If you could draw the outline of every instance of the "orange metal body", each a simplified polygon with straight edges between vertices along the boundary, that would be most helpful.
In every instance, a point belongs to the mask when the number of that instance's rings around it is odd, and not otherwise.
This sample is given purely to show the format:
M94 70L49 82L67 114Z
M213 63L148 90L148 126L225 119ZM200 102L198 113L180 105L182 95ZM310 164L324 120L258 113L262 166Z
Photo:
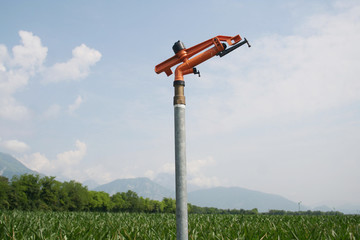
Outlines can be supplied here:
M159 64L155 68L155 72L158 74L165 72L169 76L173 73L171 69L174 66L182 62L175 70L175 81L184 81L183 76L187 74L193 73L193 68L203 62L209 59L225 49L221 42L227 42L229 46L236 44L242 40L239 34L233 37L220 35L196 45L192 47L183 49L178 52L172 57L165 61ZM206 49L212 46L213 45L215 46L207 50Z

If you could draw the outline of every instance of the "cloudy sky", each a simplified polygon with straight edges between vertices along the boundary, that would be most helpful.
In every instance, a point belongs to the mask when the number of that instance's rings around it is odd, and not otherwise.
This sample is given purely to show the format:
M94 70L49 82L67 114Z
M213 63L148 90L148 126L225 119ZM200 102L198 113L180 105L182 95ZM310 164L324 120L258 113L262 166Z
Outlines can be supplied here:
M173 77L154 73L155 66L173 55L171 47L179 39L189 47L218 35L233 36L237 34L248 39L253 47L243 47L221 59L216 57L199 66L201 77L190 75L185 76L188 177L189 183L198 187L235 186L277 194L307 205L326 204L333 207L346 203L360 204L360 2L348 0L288 1L282 0L236 1L185 1L180 3L171 1L33 1L1 1L0 28L0 151L13 155L30 168L45 174L80 181L92 179L102 184L118 178L143 177L155 178L160 173L174 173L173 112Z

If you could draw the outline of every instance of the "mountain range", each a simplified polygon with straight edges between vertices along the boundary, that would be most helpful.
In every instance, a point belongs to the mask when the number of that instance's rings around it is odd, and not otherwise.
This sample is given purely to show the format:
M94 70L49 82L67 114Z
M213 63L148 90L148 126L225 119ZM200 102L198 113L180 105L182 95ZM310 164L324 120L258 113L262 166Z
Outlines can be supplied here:
M216 187L214 188L204 189L188 192L188 202L194 205L204 207L213 207L221 209L246 209L248 210L256 208L261 212L265 212L272 209L279 209L289 211L298 211L298 204L283 197L278 195L270 194L238 187ZM134 178L130 179L118 179L109 183L95 187L93 190L98 191L103 191L108 193L111 195L117 192L125 192L129 190L136 192L140 196L147 198L158 200L161 200L165 197L175 198L175 193L167 188L147 178ZM305 210L304 206L301 210Z
M28 168L23 164L15 158L8 154L2 153L0 151L0 175L5 177L9 179L10 180L14 175L31 174L37 174L41 175L39 173Z
M298 204L283 197L279 195L265 193L257 191L249 190L244 188L236 187L216 187L214 188L197 190L189 193L188 196L188 200L191 204L203 207L215 207L221 209L244 209L248 210L252 209L257 208L259 212L266 212L269 210L279 209L289 211L298 211Z
M155 200L161 200L165 197L172 198L175 196L174 192L154 182L147 178L132 178L130 179L118 179L106 184L101 185L94 188L93 190L98 191L103 191L108 193L112 195L118 192L126 192L129 190L136 192L139 196Z
M203 207L215 207L221 209L241 209L250 210L256 207L259 212L266 212L272 209L292 211L297 211L299 207L297 203L287 199L279 195L272 194L256 191L238 187L218 187L206 189L197 189L189 186L188 200L191 204ZM102 185L97 185L92 179L82 183L91 190L108 192L111 195L117 192L126 192L129 190L136 192L141 197L157 200L161 200L165 197L171 198L175 198L174 187L174 178L166 174L157 178L153 181L147 178L118 179ZM14 175L31 174L35 174L44 175L28 168L15 158L8 154L0 153L0 175L6 177L11 180ZM335 210L347 213L359 213L360 206L350 205L343 205ZM330 211L335 209L328 206L322 205L311 210ZM303 205L300 206L302 211L311 209Z

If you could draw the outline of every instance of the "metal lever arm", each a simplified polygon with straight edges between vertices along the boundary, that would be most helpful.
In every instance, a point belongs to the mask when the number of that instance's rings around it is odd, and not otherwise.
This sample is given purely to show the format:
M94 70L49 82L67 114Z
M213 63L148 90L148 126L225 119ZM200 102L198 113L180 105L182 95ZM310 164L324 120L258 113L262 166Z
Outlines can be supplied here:
M252 47L251 46L247 40L246 38L243 39L245 40L229 48L222 51L217 54L218 56L222 57L236 49L241 46L245 44L249 45L248 46L248 47Z

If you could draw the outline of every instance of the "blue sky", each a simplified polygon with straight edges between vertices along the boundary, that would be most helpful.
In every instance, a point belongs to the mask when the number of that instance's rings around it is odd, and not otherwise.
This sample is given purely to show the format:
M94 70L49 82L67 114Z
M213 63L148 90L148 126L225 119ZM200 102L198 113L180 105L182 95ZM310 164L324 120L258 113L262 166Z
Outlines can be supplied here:
M360 131L360 57L360 5L358 1L284 1L234 1L155 1L1 1L0 28L0 151L12 154L29 167L45 174L81 181L93 179L102 184L115 179L146 176L153 179L160 173L174 173L174 163L172 87L173 76L157 75L154 71L154 66L173 55L171 47L178 39L189 47L218 35L239 35L250 40L252 48L241 48L223 58L214 58L199 66L201 77L186 75L187 121L187 155L189 184L199 187L237 186L281 195L306 205L327 204L333 208L347 203L359 205Z

